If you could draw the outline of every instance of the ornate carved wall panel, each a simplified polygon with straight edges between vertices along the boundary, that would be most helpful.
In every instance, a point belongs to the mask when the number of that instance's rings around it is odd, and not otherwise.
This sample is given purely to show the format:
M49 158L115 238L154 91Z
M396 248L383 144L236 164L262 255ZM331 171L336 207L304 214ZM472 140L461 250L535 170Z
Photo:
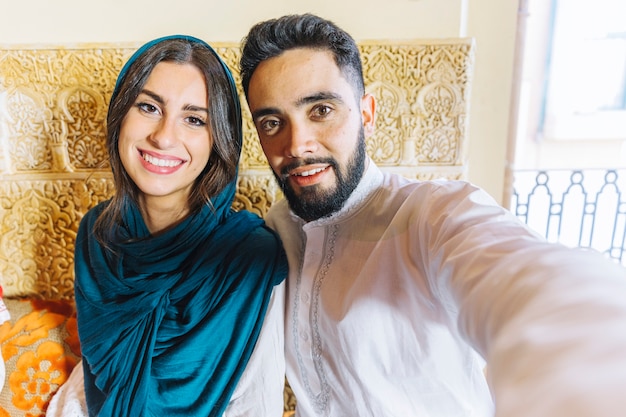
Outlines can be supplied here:
M109 99L118 73L126 60L139 45L135 44L101 44L97 45L42 45L0 46L0 217L2 226L0 240L0 279L6 296L37 295L50 298L73 298L73 260L74 240L79 222L86 211L114 193L107 157L104 126ZM469 39L397 42L364 42L360 44L367 88L378 100L377 132L367 142L368 153L383 169L392 170L413 178L426 179L439 177L464 178L466 169L466 125L473 58L473 44ZM270 206L281 197L261 150L242 95L244 114L244 145L240 168L239 189L233 207L264 215ZM239 45L216 43L215 47L233 71L237 84L240 78L237 69Z

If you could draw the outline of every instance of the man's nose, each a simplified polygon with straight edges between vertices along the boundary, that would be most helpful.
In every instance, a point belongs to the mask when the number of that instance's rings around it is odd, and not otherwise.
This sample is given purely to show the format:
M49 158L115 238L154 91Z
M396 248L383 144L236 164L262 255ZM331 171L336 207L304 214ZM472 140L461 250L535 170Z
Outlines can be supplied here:
M315 152L317 145L316 137L314 131L311 127L304 124L296 123L291 123L289 126L289 134L288 143L286 147L286 156L292 158L299 158Z

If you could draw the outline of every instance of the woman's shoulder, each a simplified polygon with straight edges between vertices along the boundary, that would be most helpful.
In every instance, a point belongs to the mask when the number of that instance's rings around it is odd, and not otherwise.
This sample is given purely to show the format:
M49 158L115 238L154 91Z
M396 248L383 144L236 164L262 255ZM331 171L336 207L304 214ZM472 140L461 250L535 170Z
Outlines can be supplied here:
M252 250L256 248L257 250L266 248L274 251L282 247L280 238L276 232L270 228L263 222L260 226L253 229L246 240L243 241L244 246Z

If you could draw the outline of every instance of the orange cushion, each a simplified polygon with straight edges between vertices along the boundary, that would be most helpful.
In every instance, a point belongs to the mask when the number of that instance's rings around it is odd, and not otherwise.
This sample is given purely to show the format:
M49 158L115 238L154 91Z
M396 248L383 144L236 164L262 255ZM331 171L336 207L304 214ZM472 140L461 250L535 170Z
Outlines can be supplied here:
M52 396L67 379L80 358L80 349L74 304L70 301L19 300L5 299L4 301L11 315L11 320L0 325L0 343L6 369L4 386L0 395L0 417L9 416L43 416Z

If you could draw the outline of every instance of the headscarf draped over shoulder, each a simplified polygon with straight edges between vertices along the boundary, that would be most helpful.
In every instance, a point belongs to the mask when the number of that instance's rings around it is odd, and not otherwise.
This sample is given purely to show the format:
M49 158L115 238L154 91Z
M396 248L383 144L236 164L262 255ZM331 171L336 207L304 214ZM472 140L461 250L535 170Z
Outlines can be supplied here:
M236 189L236 177L198 213L191 215L174 228L156 236L151 236L136 205L131 203L114 232L110 248L103 247L93 236L93 226L107 201L89 211L80 224L76 241L75 260L75 292L79 333L84 364L86 397L90 415L117 417L124 415L143 416L221 416L249 359L260 331L273 287L283 280L287 272L286 259L278 236L265 227L261 218L248 212L234 212L231 208ZM217 57L230 81L232 93L238 104L239 100L230 70L208 44L193 37L177 35L154 40L139 48L122 69L113 96L131 64L149 48L167 39L178 38L203 45Z

